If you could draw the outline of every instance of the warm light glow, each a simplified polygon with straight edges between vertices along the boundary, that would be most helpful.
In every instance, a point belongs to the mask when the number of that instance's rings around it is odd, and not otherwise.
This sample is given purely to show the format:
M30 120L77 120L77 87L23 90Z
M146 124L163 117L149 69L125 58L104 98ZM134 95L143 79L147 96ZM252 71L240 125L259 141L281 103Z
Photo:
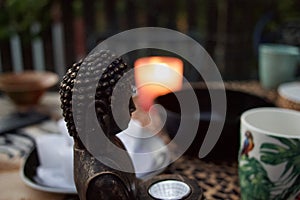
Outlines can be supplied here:
M137 88L138 94L138 102L144 110L148 111L153 103L153 100L157 97L168 93L172 91L176 91L180 90L182 86L183 72L183 63L180 59L171 57L160 57L157 56L153 57L148 57L137 59L134 65L135 73L135 80Z

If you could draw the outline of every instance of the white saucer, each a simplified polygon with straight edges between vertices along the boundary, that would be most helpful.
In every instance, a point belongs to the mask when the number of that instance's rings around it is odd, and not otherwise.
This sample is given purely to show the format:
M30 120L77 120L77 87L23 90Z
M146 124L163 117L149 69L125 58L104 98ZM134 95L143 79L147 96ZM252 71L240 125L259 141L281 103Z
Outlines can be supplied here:
M285 98L286 99L296 103L300 103L300 82L291 82L287 83L284 83L279 86L278 91L279 95Z
M45 185L42 182L37 175L37 169L39 165L39 162L36 149L35 147L33 150L26 159L21 168L20 174L23 182L30 187L41 191L56 193L69 194L77 194L76 188L74 187L65 188L63 187L53 187Z

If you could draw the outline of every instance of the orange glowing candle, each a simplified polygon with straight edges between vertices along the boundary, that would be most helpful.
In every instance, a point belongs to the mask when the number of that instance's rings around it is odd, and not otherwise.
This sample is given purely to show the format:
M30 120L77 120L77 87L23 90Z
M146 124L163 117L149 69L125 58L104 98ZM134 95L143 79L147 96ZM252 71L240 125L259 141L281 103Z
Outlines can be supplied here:
M141 107L147 112L153 104L153 100L157 97L171 92L180 90L182 86L183 72L183 63L180 59L172 57L161 57L156 56L152 57L146 57L138 59L134 64L135 75L135 79L138 95L138 102Z

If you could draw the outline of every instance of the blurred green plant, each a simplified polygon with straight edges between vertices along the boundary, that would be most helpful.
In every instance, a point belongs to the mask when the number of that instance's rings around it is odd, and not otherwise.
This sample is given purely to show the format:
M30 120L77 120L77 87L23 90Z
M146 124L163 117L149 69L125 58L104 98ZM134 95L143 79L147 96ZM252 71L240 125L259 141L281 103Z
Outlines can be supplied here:
M282 19L285 20L299 19L300 17L300 10L299 8L300 4L299 0L285 0L283 1L278 1L278 11Z
M31 25L35 23L39 23L43 27L49 22L50 18L49 5L51 1L49 0L0 0L0 39L7 39L11 34L16 33L23 34L30 31ZM33 36L27 33L26 35Z
M72 7L73 12L75 17L81 17L83 14L82 7L83 5L81 4L83 4L81 0L73 0Z
M242 191L241 190L242 198L240 198L244 200L263 199L269 199L269 198L271 194L271 189L275 186L269 178L267 172L264 168L259 161L254 158L249 158L245 156L242 156L240 162L243 163L239 168L240 183Z
M277 200L288 199L292 196L296 195L300 190L300 184L299 186L300 178L300 139L287 139L285 138L271 137L279 141L279 144L271 143L263 143L260 147L260 151L261 155L260 160L265 164L274 166L281 164L285 164L284 170L280 176L279 180L273 183L269 178L268 174L263 165L255 158L249 158L245 156L240 156L240 165L239 169L240 183L242 190L241 194L243 200L262 199L272 199ZM281 191L287 184L289 187Z
M299 191L300 191L300 139L286 139L284 138L272 137L277 140L282 144L266 143L262 144L260 148L261 154L262 152L261 161L270 165L276 165L285 163L285 168L278 183L275 183L274 191L282 186L287 184L292 183L291 186L275 196L274 195L274 199L278 200L283 199L288 199L292 195Z

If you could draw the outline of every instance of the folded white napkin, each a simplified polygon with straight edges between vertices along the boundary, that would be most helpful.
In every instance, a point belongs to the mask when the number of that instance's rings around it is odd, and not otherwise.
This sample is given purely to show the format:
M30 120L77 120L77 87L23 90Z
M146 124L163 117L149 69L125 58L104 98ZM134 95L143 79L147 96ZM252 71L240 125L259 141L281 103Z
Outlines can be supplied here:
M60 120L57 125L58 129L61 134L48 134L42 135L36 138L37 150L40 162L40 165L37 170L38 179L41 184L54 187L73 189L76 191L73 172L73 140L69 135L64 121ZM117 135L121 140L125 146L131 158L138 178L149 178L149 173L153 174L153 171L157 173L168 164L169 158L169 153L164 143L161 139L146 128L141 126L140 122L132 119L129 123L128 128Z
M127 129L121 132L117 135L121 140L125 146L132 160L135 170L136 176L139 178L148 178L149 173L154 174L159 173L163 168L167 166L170 158L169 152L167 147L161 139L161 138L147 128L141 126L141 122L131 119Z
M36 138L37 151L39 157L40 165L37 169L37 178L41 184L52 187L72 189L76 190L74 181L73 170L73 142L72 138L68 135L62 129L61 134L48 134L42 135Z

